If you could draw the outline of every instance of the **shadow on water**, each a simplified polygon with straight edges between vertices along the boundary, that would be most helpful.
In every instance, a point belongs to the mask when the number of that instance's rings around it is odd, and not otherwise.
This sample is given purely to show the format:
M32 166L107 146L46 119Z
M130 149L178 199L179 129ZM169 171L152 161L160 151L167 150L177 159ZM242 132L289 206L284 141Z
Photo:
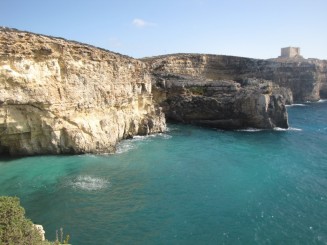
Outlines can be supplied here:
M2 154L4 155L0 155L0 163L6 163L18 160L25 158L26 157L20 156L13 156L6 154Z

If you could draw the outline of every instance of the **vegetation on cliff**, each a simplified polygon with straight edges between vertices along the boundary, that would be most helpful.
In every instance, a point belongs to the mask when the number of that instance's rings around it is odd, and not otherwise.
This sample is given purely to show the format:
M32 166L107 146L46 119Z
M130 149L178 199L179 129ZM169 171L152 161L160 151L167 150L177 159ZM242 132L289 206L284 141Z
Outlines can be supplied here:
M36 245L43 244L47 244L47 242L43 242L41 236L37 230L33 227L33 223L25 217L25 212L24 208L20 206L20 202L19 198L15 197L10 197L4 196L0 198L0 244L7 245L27 245L31 244Z
M20 205L20 201L18 197L0 196L0 245L52 245L67 244L71 236L67 235L65 240L63 240L63 230L64 229L60 228L60 236L58 235L58 231L56 231L56 242L51 242L45 240L44 235L44 230L41 234L37 227L38 225L34 225L32 221L25 217L25 209Z

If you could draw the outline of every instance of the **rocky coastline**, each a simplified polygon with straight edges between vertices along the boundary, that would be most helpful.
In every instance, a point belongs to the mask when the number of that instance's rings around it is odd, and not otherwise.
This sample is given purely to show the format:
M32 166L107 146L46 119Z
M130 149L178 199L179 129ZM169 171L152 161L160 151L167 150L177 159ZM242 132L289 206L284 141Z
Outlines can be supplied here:
M314 59L293 58L289 59L281 58L266 60L229 56L201 54L173 54L141 59L147 63L152 75L154 99L164 108L167 118L178 122L189 123L226 129L237 129L250 127L268 129L276 127L288 128L286 105L295 102L317 101L322 98L326 98L327 74L327 62Z
M114 153L116 144L121 140L138 135L145 135L165 131L166 119L186 123L224 129L256 128L269 129L276 127L288 128L286 105L295 102L316 101L327 96L327 61L312 59L280 59L262 60L230 56L198 54L174 54L141 59L139 60L85 44L8 28L0 28L0 154L20 155L55 154Z

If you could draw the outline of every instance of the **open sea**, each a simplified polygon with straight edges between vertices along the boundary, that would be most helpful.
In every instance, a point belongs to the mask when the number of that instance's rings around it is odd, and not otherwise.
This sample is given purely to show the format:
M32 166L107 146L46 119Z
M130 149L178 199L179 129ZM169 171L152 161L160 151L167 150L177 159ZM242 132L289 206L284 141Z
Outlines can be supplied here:
M97 244L186 244L327 244L327 102L322 101L317 103L307 103L288 107L290 129L286 130L277 129L260 131L253 129L242 131L223 131L191 126L169 124L167 133L144 137L139 137L121 142L118 147L118 153L113 155L44 156L10 159L0 158L0 195L10 195L19 197L28 217L45 228L47 240L55 240L57 230L62 227L65 234L70 234L72 245Z

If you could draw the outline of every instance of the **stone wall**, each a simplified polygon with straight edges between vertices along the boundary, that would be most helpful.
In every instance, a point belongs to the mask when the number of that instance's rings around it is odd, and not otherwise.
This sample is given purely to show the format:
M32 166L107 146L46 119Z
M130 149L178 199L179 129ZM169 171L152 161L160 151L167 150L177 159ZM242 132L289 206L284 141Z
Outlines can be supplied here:
M283 58L287 58L300 57L300 48L296 47L287 47L285 48L281 48L281 56L279 57Z

